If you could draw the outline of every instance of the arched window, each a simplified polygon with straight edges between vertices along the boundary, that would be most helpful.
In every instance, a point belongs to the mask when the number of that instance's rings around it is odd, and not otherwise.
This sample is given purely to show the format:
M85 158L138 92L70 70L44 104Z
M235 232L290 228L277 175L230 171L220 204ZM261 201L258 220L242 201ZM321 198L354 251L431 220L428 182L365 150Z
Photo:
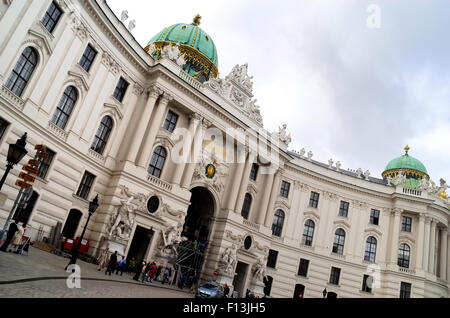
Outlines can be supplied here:
M250 194L248 193L246 193L245 196L242 209L241 214L244 218L244 219L248 219L249 214L252 201L252 198Z
M51 122L60 128L64 130L74 106L78 98L77 92L74 86L68 86L65 90L61 98L53 116Z
M12 72L7 81L6 86L11 91L18 96L21 96L37 64L38 59L38 55L35 49L31 47L27 47L22 53Z
M159 146L155 148L148 170L149 173L154 176L158 178L160 178L165 161L167 156L167 152L166 151L163 147Z
M315 225L313 221L311 220L307 220L305 223L304 227L304 231L302 239L302 244L310 246L312 245L313 238Z
M281 210L277 210L275 213L273 221L272 230L272 235L279 236L280 238L282 231L285 215L284 212Z
M334 238L333 249L333 253L339 254L343 254L344 245L345 239L345 231L342 229L340 228L336 230Z
M398 253L398 266L405 268L409 268L410 252L410 248L407 244L403 243L400 246Z
M376 251L377 245L377 239L372 236L371 236L367 238L366 242L366 246L364 260L371 262L375 262Z
M111 132L113 127L113 121L111 117L109 116L105 116L102 120L98 129L95 137L93 142L91 146L91 149L100 154L103 154L103 152L108 141Z

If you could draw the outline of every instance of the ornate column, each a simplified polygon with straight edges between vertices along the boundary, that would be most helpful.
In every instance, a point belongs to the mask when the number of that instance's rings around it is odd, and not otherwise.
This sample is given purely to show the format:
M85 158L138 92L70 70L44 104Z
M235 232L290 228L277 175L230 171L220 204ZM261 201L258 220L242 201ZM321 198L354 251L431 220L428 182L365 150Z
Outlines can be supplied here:
M431 227L430 229L431 217L426 216L428 217L425 217L425 225L424 244L424 250L423 265L423 269L426 273L427 272L429 268L429 264L430 250L429 248L430 244L430 237Z
M400 218L403 211L403 210L398 208L394 208L392 212L394 215L394 220L392 234L392 240L390 258L390 262L396 264L397 264L398 252L398 248L400 225Z
M162 90L155 86L152 86L147 89L148 95L148 99L142 114L139 121L138 125L133 137L130 149L127 156L127 160L134 163L136 161L138 153L144 138L146 130L155 106L157 100L159 96L163 93Z
M245 153L241 154L242 156L234 166L235 173L234 174L230 184L227 186L229 187L227 199L225 202L225 208L228 210L232 210L236 212L235 207L237 203L238 196L241 182L244 174L244 169L246 166L245 158L245 154L249 152L247 147L245 147ZM239 153L238 151L238 155L240 155Z
M235 207L235 212L239 214L241 211L243 204L249 181L250 177L250 173L252 166L253 163L255 159L255 153L249 149L244 171L242 176L238 193L238 196Z
M440 277L442 280L446 280L447 278L447 229L443 227L440 231L440 243L441 241L440 248Z
M194 113L189 116L190 120L189 125L189 130L190 134L189 139L185 135L183 142L184 146L183 147L183 153L180 158L181 162L176 165L176 168L173 176L172 183L179 185L181 184L181 180L187 164L193 161L190 157L192 145L194 140L195 133L197 128L201 123L202 117L196 113Z
M447 232L447 269L446 267L447 275L447 281L450 281L450 250L449 252L450 244L450 235L448 229Z
M264 185L264 190L260 203L258 210L257 224L262 224L263 226L266 215L267 206L269 201L271 189L274 182L274 177L276 172L269 174L266 175Z
M201 161L200 155L201 155L203 144L203 140L206 129L212 125L210 121L203 119L201 123L201 129L197 129L197 131L194 138L194 142L191 147L191 162L187 165L184 173L182 179L181 186L186 189L190 187L192 179L196 164Z
M423 269L423 263L424 251L423 253L424 246L424 242L425 222L425 214L420 212L419 217L419 222L417 247L416 258L416 269Z
M141 153L137 162L137 166L144 167L148 164L152 155L151 151L153 147L155 138L158 132L162 125L163 118L166 112L168 104L174 98L165 92L160 101L157 107L155 114L151 123L148 123L149 129L150 129L147 136L143 141L143 145Z
M430 246L429 267L429 272L433 274L435 274L435 257L436 237L436 227L437 223L435 219L432 219L431 224L430 242Z
M266 208L265 226L270 228L272 225L271 223L273 219L272 214L275 212L272 209L276 199L278 196L280 192L280 190L281 176L284 170L280 167L278 171L275 175L270 195L270 199Z

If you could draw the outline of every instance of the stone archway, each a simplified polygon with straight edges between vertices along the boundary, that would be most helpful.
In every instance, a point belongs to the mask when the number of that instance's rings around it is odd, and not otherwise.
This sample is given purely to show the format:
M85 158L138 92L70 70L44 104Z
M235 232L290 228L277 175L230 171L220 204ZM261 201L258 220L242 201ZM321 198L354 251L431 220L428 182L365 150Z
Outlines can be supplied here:
M188 239L180 243L177 249L176 272L177 279L183 275L197 279L200 277L208 241L211 233L211 220L214 215L216 201L210 191L203 187L194 187L191 191L191 203L188 209L183 228L182 237Z
M203 187L196 187L191 190L192 195L191 198L191 203L188 209L183 227L183 231L182 235L186 237L190 241L197 241L200 243L205 244L208 240L210 232L211 220L214 215L215 201L213 196L210 191Z

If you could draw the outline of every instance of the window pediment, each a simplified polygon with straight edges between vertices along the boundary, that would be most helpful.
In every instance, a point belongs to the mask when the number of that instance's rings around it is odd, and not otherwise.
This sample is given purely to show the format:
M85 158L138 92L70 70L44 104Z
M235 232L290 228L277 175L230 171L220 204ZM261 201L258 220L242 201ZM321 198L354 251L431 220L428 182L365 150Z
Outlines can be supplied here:
M33 37L28 40L29 41L33 42L40 47L44 47L47 52L48 56L52 54L52 49L48 40L47 37L40 33L32 29L31 29L27 32Z
M365 229L365 233L369 234L369 235L373 236L379 241L382 235L382 232L380 230L373 226L371 226Z
M69 78L69 80L74 83L77 87L84 90L84 91L88 91L89 87L89 86L85 78L82 74L76 72L70 71L68 72Z
M104 106L107 109L109 109L113 111L113 113L117 114L117 115L121 120L123 117L123 115L118 105L114 103L105 103Z
M342 226L347 232L350 228L351 227L349 222L345 219L342 217L340 217L340 218L334 221L333 224L338 226Z
M311 217L314 221L316 224L319 219L320 221L320 215L315 211L311 209L309 209L304 212L305 219L307 217Z

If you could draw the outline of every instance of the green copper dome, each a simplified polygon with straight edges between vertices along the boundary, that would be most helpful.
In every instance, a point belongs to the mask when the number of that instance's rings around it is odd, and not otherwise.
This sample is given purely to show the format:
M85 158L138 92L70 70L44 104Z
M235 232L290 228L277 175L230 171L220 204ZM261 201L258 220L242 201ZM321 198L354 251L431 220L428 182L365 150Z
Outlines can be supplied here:
M191 76L198 77L203 74L204 79L208 79L210 76L217 77L218 73L218 59L216 47L211 37L199 27L201 17L197 15L192 24L178 23L164 29L153 37L149 42L145 49L150 54L155 58L158 58L162 49L167 45L180 44L180 51L184 56L187 65L183 67ZM149 52L150 47L153 43L155 47L155 52Z
M417 159L409 155L408 152L410 148L406 145L405 150L406 153L403 156L396 158L389 162L382 174L383 178L389 175L393 175L397 174L401 169L404 174L414 175L420 178L428 175L427 171L424 165Z

